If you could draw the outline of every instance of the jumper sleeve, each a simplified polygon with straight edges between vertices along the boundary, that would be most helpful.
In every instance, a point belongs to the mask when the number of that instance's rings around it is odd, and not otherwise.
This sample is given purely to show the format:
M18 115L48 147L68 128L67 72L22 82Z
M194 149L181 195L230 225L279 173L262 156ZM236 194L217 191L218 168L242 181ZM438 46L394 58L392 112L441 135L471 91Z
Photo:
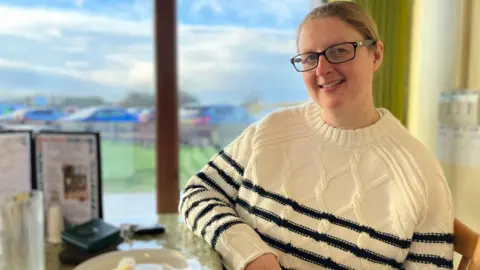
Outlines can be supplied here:
M190 178L181 197L179 211L187 227L211 245L220 255L226 268L238 270L244 269L247 264L262 255L268 253L272 253L278 258L276 251L266 244L254 230L240 219L235 210L235 202L242 182L244 169L250 159L253 139L255 132L255 124L245 130L242 134L216 156L212 158L202 170Z
M439 173L435 179L429 179L432 181L427 181L427 199L422 216L416 228L412 238L412 242L406 260L404 264L407 269L453 269L454 241L454 218L451 194L443 175Z

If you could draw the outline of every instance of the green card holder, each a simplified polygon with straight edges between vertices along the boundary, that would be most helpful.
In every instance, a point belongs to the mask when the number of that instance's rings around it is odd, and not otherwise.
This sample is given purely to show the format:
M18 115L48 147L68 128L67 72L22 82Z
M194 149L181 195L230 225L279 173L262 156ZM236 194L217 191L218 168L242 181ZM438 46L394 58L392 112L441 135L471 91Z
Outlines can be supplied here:
M113 245L120 243L121 241L120 229L117 227L112 225L105 222L101 219L94 219L90 221L70 228L62 232L62 239L64 242L88 252L98 252Z

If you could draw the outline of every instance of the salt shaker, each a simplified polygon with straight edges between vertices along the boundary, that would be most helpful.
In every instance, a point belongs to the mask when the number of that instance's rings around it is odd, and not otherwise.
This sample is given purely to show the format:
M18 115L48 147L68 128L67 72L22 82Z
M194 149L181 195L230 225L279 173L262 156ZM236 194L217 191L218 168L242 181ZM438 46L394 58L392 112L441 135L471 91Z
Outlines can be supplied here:
M48 210L47 231L47 241L53 244L57 244L62 243L61 234L64 228L63 223L63 218L60 204L57 192L52 192L51 196L50 205Z

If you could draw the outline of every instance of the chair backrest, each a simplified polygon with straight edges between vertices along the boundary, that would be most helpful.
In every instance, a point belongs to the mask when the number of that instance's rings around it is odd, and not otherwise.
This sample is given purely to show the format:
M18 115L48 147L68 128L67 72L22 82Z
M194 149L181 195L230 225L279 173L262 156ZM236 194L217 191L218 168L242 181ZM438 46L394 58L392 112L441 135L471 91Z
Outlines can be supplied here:
M462 257L458 267L459 270L465 270L480 269L480 235L461 222L460 222L456 217L454 223L455 245L455 252L461 255Z
M474 245L470 245L467 249L463 248L460 249L456 247L455 249L458 254L462 255L459 265L457 269L460 270L469 270L480 269L480 239L477 235L476 242L475 239L473 240L475 244ZM462 245L462 243L456 242L456 246L458 245Z
M468 257L464 256L462 256L461 260L458 267L458 270L465 270L469 269L469 267L470 259Z

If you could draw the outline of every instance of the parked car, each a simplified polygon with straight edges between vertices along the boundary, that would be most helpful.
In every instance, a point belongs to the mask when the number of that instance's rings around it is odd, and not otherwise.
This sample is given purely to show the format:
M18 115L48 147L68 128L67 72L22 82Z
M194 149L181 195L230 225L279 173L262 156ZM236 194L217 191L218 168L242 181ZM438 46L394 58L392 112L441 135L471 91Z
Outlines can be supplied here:
M8 114L2 115L0 117L0 122L8 122L24 124L29 123L33 123L49 125L53 124L56 121L64 116L64 112L62 110L54 108L27 108L23 109L19 109Z
M137 115L139 115L144 112L147 111L151 110L151 108L141 107L131 107L126 110L130 113Z
M138 120L138 116L129 112L126 108L111 106L101 106L97 107L84 108L63 118L58 121L63 129L85 131L90 131L101 132L103 138L115 140L127 137L125 140L132 140Z
M82 122L138 122L138 117L134 113L130 113L127 109L120 107L91 107L89 108L81 109L59 120L64 121Z
M180 108L179 112L180 142L184 144L200 146L214 146L219 148L228 143L240 134L247 127L254 122L254 117L250 114L248 110L240 106L234 105L191 105Z
M74 113L78 110L76 106L69 106L64 109L64 113L67 115Z
M156 116L156 112L155 108L151 108L153 109L147 109L138 114L138 118L140 122L144 123L154 121Z

